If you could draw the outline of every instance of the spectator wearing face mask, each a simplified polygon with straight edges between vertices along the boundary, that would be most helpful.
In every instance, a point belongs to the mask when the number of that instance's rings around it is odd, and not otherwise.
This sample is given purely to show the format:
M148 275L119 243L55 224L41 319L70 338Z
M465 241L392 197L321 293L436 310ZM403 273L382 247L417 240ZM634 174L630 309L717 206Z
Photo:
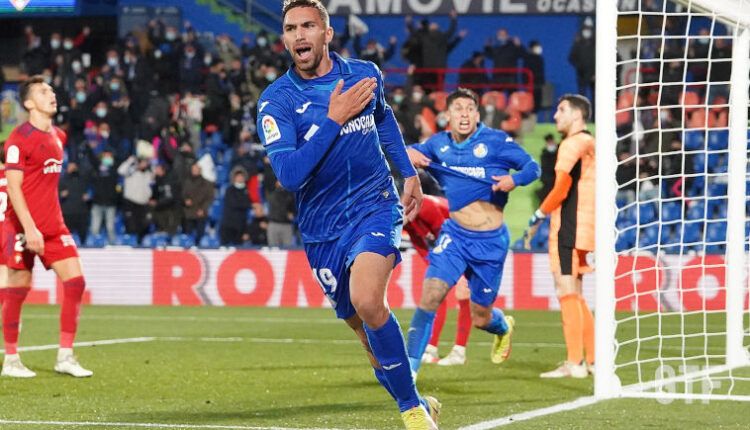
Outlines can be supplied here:
M578 87L578 94L585 96L590 100L594 100L595 58L595 53L594 30L593 23L590 25L584 25L580 33L576 38L571 48L568 59L571 65L575 67Z
M190 168L190 174L184 181L184 188L182 197L183 201L183 219L182 224L184 234L194 234L196 243L199 243L204 233L209 209L214 199L215 193L213 184L202 177L200 164L194 162Z
M494 94L489 94L486 101L480 108L480 117L483 124L491 128L500 129L503 121L508 118L507 113L497 108L497 101Z
M244 169L236 167L231 171L231 185L227 187L223 199L223 208L220 231L220 244L223 246L240 245L249 239L249 235L247 230L248 212L252 205L246 189L246 185L248 176Z
M93 168L91 176L92 180L92 196L91 223L90 229L92 234L100 234L102 223L103 221L105 225L109 244L114 244L116 238L115 225L116 209L118 201L118 183L119 177L114 167L115 161L113 151L109 148L105 148L97 157L92 150L89 153L89 160Z
M545 71L545 63L542 55L543 51L541 44L535 40L530 42L529 46L529 50L524 52L524 66L530 70L533 76L533 86L534 108L534 112L536 112L540 109L542 100L542 94L543 88L546 82Z
M155 180L152 197L149 203L153 210L153 219L158 232L166 232L170 236L176 234L178 226L182 224L182 188L172 170L165 164L159 163L155 169Z
M88 224L89 208L88 204L90 197L88 192L89 184L89 179L87 175L81 174L77 163L73 162L69 162L66 169L65 174L61 177L59 185L59 192L63 217L67 226L72 233L77 234L82 243L85 243L89 227Z
M521 40L517 37L511 38L506 28L500 28L497 32L495 41L489 40L485 46L485 53L488 58L492 60L494 68L513 68L518 67L518 60L522 57ZM516 83L516 78L515 74L496 72L493 77L494 82L505 86L499 89L502 91L513 91Z
M180 88L182 92L189 92L194 93L199 92L203 81L203 75L201 71L202 67L201 60L198 56L198 51L195 45L191 44L186 44L184 48L183 54L179 64L179 72Z

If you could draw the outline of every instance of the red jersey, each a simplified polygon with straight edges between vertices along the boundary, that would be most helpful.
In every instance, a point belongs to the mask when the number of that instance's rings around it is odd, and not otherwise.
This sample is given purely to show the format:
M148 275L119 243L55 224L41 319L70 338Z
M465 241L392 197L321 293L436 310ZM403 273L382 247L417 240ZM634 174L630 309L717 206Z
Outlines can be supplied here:
M43 236L52 236L59 235L65 228L59 198L58 189L63 160L63 147L67 139L65 132L54 126L52 132L46 133L34 127L27 122L13 129L5 144L5 170L21 170L24 174L22 186L22 191L34 223ZM22 230L22 226L9 201L6 219L15 226L17 230Z
M5 176L5 170L0 168L0 231L2 230L1 223L5 221L6 213L9 201L7 193L7 180Z
M405 225L404 228L409 235L412 244L422 258L426 259L429 252L427 240L431 235L431 240L435 240L438 236L443 223L449 216L449 207L447 199L429 195L425 195L422 204L421 208L416 218L411 222Z

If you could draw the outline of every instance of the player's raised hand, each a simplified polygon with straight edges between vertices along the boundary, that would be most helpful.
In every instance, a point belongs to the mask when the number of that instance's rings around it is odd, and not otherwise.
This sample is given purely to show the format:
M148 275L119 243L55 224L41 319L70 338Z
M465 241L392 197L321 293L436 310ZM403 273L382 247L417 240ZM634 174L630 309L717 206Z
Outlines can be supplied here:
M492 190L495 191L509 192L513 190L516 186L512 176L508 175L499 176L495 175L497 176L492 176L492 179L498 182L492 186Z
M374 92L377 86L377 80L371 77L362 79L346 91L342 92L344 84L343 80L339 81L331 94L328 114L328 118L341 125L360 113L370 102L374 96Z
M404 206L405 222L406 223L410 222L415 219L418 214L422 204L423 196L421 188L421 184L418 175L414 175L405 179L404 190L401 199L402 205Z
M44 255L44 242L43 237L39 230L35 227L31 228L33 229L25 230L24 235L25 240L26 244L25 246L27 250L31 251L39 255Z
M431 160L425 155L419 151L411 148L407 148L407 154L411 162L415 167L422 168L428 167Z

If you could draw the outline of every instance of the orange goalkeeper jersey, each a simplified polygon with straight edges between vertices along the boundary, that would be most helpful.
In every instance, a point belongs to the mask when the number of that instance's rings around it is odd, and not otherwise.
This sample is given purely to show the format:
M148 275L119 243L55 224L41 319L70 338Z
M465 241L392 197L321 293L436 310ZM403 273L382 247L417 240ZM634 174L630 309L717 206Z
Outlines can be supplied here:
M554 186L540 207L543 213L552 213L550 235L554 234L561 245L581 250L594 251L595 232L595 138L585 130L564 139L559 146L555 168L556 178Z

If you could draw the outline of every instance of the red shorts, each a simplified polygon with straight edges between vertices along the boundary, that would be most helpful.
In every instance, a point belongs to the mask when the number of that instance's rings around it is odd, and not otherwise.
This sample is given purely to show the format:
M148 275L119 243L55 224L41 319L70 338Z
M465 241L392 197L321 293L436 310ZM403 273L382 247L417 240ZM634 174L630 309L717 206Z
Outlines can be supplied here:
M34 266L34 258L37 254L30 251L25 248L25 240L22 229L18 229L11 223L6 222L3 226L2 237L0 241L2 244L2 254L6 264L9 268L17 270L32 270ZM49 270L53 263L69 258L78 257L77 248L75 242L68 229L64 226L54 235L44 235L44 255L38 255L45 269Z

